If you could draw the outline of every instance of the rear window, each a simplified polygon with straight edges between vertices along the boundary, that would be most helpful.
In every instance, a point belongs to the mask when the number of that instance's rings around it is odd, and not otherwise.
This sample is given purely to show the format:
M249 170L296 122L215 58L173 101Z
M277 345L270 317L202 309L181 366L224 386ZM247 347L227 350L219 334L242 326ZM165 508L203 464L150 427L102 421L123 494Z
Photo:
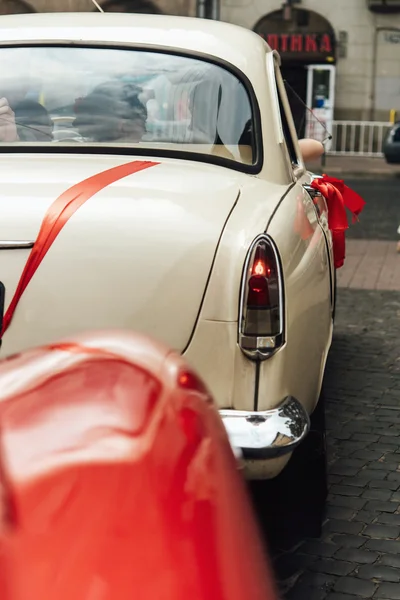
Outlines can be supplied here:
M95 146L102 148L135 147L158 152L178 151L199 153L209 158L216 157L244 165L254 165L257 154L255 131L257 127L249 94L241 79L221 66L191 57L132 49L65 47L45 47L0 48L0 97L6 98L14 112L17 126L17 137L12 140L2 138L0 129L0 143L10 145L10 141L21 146L21 151L28 145Z

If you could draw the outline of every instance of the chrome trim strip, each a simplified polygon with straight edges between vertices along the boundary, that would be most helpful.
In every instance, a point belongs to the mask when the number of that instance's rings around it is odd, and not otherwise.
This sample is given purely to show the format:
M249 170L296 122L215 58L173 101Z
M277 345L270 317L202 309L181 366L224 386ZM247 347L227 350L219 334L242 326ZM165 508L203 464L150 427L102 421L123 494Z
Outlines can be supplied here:
M33 241L24 241L6 240L2 240L4 241L0 241L0 250L21 249L28 249L33 248L35 242Z
M238 328L238 341L241 351L249 358L253 360L265 360L269 358L281 348L285 341L285 320L283 290L284 285L280 258L276 246L271 237L264 233L257 236L253 241L247 253L241 283L239 303ZM244 302L246 285L249 267L254 248L262 239L271 246L275 259L277 265L279 285L279 307L281 318L281 327L278 336L262 336L260 337L254 336L254 342L257 347L253 349L249 348L251 336L244 335L242 332L242 323L244 307ZM268 345L264 344L268 339ZM270 343L273 339L273 344ZM242 339L244 343L242 346Z
M315 199L317 197L321 197L322 195L320 191L314 188L310 185L305 184L303 187L311 197L313 199Z
M266 63L267 77L269 82L270 98L272 103L273 111L272 111L277 143L280 145L284 144L284 135L280 109L276 77L275 72L276 65L275 62L277 54L270 52L266 54Z
M292 452L306 437L310 428L310 420L307 412L297 399L289 395L276 409L260 412L241 411L235 410L220 410L219 412L226 430L232 447L241 451L244 459L268 459L277 458Z

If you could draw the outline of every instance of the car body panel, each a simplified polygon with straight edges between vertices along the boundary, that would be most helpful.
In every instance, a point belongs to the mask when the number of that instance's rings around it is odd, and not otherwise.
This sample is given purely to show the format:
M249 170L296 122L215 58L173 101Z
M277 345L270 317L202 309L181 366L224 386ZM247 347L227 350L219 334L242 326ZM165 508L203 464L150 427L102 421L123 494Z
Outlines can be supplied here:
M286 195L271 222L268 231L277 244L282 262L285 287L286 327L287 332L285 345L269 360L262 363L260 371L260 385L257 409L264 410L270 407L270 397L285 397L289 390L306 408L309 413L313 411L319 395L322 381L321 376L332 340L331 285L329 274L329 256L324 232L318 220L314 205L309 195L300 185L295 185ZM288 229L293 231L294 235L285 235Z
M107 323L112 327L134 329L155 336L175 349L182 352L189 341L200 307L217 246L226 221L239 196L239 185L235 171L209 166L166 160L145 171L133 174L107 187L85 203L67 223L52 246L22 297L11 325L3 341L2 356L16 352L25 346L50 342L72 330L78 332L88 328L95 329ZM0 240L35 240L46 211L57 197L73 185L93 175L127 161L117 157L87 157L84 161L73 155L60 157L49 154L43 157L3 156L2 172ZM0 276L6 288L6 303L10 303L30 250L0 250ZM52 319L48 321L48 309L51 305Z
M138 334L107 331L70 337L49 347L36 348L0 364L1 512L7 515L7 526L1 527L0 592L2 600L57 598L61 600L99 598L104 600L155 599L175 600L223 598L229 600L277 600L278 592L269 560L264 551L252 506L219 415L203 383L194 376L183 359L161 344Z

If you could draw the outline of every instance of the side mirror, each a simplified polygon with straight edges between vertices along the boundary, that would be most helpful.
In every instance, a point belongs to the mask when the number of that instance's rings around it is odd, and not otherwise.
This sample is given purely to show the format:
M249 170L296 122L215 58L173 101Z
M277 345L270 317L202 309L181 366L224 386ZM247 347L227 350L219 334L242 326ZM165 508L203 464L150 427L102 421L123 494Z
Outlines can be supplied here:
M303 159L305 163L316 160L322 156L324 152L324 147L322 143L316 140L307 138L299 140L299 144Z

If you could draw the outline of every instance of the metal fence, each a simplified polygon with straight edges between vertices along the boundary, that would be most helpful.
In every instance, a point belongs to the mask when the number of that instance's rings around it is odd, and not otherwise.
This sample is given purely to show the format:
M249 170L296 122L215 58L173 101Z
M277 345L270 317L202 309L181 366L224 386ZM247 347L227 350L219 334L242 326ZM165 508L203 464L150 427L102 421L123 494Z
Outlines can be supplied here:
M333 138L330 145L330 149L326 152L329 155L366 156L371 157L383 157L382 144L388 131L393 125L389 122L367 121L334 121L332 134Z

